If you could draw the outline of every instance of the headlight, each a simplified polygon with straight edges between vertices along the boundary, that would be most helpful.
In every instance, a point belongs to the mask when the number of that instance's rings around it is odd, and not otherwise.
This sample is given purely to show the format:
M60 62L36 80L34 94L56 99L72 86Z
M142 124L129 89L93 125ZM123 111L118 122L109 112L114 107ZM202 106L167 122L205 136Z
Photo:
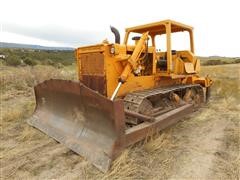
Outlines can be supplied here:
M115 48L113 47L110 48L110 53L113 54L115 54Z

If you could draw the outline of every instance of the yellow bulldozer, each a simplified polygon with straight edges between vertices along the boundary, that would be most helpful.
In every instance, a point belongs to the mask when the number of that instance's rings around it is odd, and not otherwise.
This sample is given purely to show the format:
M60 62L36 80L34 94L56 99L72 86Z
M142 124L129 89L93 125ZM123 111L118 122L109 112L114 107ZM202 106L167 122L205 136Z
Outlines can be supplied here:
M115 36L115 43L109 43L106 39L100 44L88 46L80 47L75 50L77 68L79 81L72 81L53 79L45 81L35 86L36 109L33 115L28 121L29 124L39 129L56 140L87 159L103 172L108 170L112 162L125 148L174 123L200 107L200 105L208 100L210 93L210 87L213 81L208 77L199 77L200 65L200 61L194 54L194 50L193 27L170 20L165 20L158 22L132 27L126 29L125 37L122 44L120 44L120 34L116 28L111 27L111 30ZM173 50L171 45L172 41L172 35L178 32L186 32L189 38L189 50ZM162 37L166 37L164 44L167 50L163 51L156 48L157 44L156 37Z

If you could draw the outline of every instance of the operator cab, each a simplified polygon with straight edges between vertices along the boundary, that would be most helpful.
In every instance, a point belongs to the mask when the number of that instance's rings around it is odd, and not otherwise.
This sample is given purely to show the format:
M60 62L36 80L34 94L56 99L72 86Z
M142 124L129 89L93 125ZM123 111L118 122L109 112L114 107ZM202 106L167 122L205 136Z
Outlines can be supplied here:
M124 44L127 45L128 52L126 53L131 53L143 33L149 32L149 37L145 45L145 56L148 58L144 60L148 70L146 74L155 74L157 73L168 74L168 75L172 73L177 74L196 73L197 67L197 60L194 53L193 28L187 25L177 22L170 20L166 20L158 22L135 27L127 28L124 41ZM152 72L148 72L150 68ZM144 57L144 53L142 56Z

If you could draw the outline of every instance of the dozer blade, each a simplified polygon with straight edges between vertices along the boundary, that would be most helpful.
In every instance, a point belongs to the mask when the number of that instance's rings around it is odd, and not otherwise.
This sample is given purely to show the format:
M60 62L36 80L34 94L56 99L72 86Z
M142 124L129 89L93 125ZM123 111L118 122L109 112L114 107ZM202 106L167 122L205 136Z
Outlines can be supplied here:
M75 152L83 156L93 163L97 167L104 172L108 170L111 162L122 150L124 147L125 120L123 104L123 100L119 100L111 101L98 93L88 88L79 82L60 80L48 80L35 87L36 108L34 114L28 121L29 124L39 129L51 137L62 143Z

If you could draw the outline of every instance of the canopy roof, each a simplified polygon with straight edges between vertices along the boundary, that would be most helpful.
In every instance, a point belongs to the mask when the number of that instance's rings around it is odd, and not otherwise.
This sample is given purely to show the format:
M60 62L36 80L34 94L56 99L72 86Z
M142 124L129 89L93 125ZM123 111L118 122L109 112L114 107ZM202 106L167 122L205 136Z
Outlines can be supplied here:
M193 27L187 25L171 20L163 20L165 21L161 21L153 23L143 25L127 28L126 27L126 32L130 32L143 33L147 31L149 31L149 34L165 34L166 32L166 30L165 25L170 24L171 24L171 32L188 31L192 31L193 29Z

